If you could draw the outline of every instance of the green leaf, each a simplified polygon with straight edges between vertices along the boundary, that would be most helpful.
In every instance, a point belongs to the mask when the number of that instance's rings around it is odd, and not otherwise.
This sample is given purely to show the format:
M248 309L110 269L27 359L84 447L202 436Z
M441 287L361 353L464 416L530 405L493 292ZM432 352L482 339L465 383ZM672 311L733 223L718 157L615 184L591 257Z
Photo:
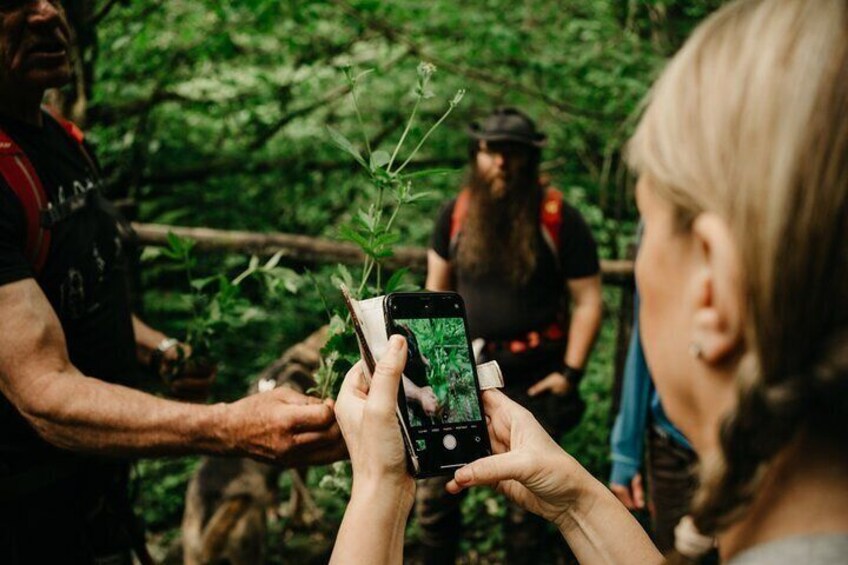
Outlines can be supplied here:
M368 239L349 226L344 226L344 225L339 228L339 237L343 240L349 241L355 244L367 253L371 249L371 244Z
M407 195L405 201L405 202L410 203L430 198L432 198L437 194L433 191L423 191L413 194Z
M191 287L198 291L201 291L205 288L211 283L216 281L220 278L217 275L213 276L191 280Z
M432 176L439 176L463 172L462 169L446 168L433 168L413 172L405 174L403 174L401 178L406 179L413 179Z
M372 209L367 212L363 210L359 210L357 213L357 217L363 225L369 232L374 233L377 223L377 218L374 210Z
M284 254L282 251L280 251L273 255L265 264L263 268L267 270L271 270L275 268L279 263Z
M378 150L371 153L370 163L370 167L372 171L382 168L390 162L391 158L390 154L386 151L382 150Z
M403 277L409 272L409 268L401 268L394 272L385 285L384 293L390 293L395 291L398 289L402 282Z
M353 156L356 161L366 168L369 168L358 151L353 145L345 136L335 129L328 125L327 124L326 129L333 143L340 149Z

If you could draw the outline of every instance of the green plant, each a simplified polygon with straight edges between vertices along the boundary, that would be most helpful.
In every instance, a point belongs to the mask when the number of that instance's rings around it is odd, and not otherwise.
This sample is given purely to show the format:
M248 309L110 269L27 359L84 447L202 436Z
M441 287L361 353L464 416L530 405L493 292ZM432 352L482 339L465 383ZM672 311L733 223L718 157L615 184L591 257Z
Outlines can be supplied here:
M345 67L344 72L364 146L364 154L343 134L330 126L326 128L330 140L338 148L352 157L360 165L371 190L372 202L365 208L357 209L350 221L339 228L339 237L358 246L365 256L357 281L346 267L340 265L334 280L335 286L345 285L352 290L355 298L362 299L406 288L403 282L407 269L398 269L384 281L384 262L393 255L400 236L396 222L403 209L430 196L430 192L414 190L414 182L425 177L453 172L453 169L430 169L408 173L406 168L432 134L459 104L466 91L459 89L448 102L448 106L401 162L401 153L418 116L422 102L435 96L430 89L432 76L437 71L434 65L422 61L417 68L417 77L414 89L415 101L401 136L391 152L373 147L364 126L357 88L370 70L355 75L350 67ZM321 369L317 372L315 392L323 396L334 396L338 389L339 377L360 356L346 312L328 310L330 321L330 335Z
M186 324L186 333L184 342L192 348L193 356L203 359L213 356L213 344L223 336L243 327L252 320L263 315L262 310L251 303L242 293L242 283L251 278L258 279L267 298L277 297L283 293L296 293L302 284L302 278L292 270L278 266L282 255L278 253L262 264L257 256L251 257L247 268L231 279L220 273L199 279L196 275L197 260L193 254L195 242L168 232L167 245L160 251L163 255L176 262L184 272L187 280L190 317Z

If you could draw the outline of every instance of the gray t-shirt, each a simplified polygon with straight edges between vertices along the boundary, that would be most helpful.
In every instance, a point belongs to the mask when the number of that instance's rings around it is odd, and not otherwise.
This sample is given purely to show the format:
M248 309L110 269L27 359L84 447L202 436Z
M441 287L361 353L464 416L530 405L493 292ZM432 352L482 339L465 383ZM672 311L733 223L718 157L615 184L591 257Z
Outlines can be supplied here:
M725 565L817 565L848 564L848 534L821 534L813 535L796 536L756 546L741 553L728 561Z

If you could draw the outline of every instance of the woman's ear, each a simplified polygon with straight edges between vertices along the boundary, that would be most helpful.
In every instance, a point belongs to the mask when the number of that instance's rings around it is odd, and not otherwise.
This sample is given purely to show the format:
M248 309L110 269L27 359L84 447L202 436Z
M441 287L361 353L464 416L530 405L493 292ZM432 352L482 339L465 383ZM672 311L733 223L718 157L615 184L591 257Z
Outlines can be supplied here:
M740 258L729 227L719 216L711 213L702 213L694 220L692 231L694 250L696 256L695 305L691 340L693 353L705 362L712 364L722 364L738 353L743 344L744 338L743 322L744 318L744 305Z

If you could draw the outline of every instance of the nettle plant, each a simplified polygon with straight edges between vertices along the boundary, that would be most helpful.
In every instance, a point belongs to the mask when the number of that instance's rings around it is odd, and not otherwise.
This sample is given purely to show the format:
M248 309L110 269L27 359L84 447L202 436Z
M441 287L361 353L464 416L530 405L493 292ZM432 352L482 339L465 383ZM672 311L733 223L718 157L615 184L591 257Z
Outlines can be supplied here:
M205 277L197 277L197 260L193 251L196 244L194 240L180 237L169 231L167 238L167 246L161 249L161 253L176 263L185 274L188 288L188 299L190 316L185 325L185 337L182 341L192 348L192 359L198 363L209 363L215 360L215 344L225 337L244 327L251 322L265 316L264 310L245 297L242 284L249 279L255 280L262 288L260 293L266 301L285 294L296 293L303 284L302 277L292 270L278 266L283 253L277 253L262 264L257 256L251 257L246 268L232 279L220 273Z
M396 226L396 219L403 210L430 196L430 192L413 190L415 182L425 177L456 172L452 169L429 169L407 173L407 168L432 134L446 119L461 101L465 93L464 89L458 90L450 100L444 112L427 130L410 151L403 156L403 151L411 130L417 119L421 103L435 96L429 88L436 66L422 61L417 68L417 78L414 88L414 103L405 127L397 143L391 151L373 147L364 126L358 96L358 86L371 70L355 75L351 67L344 70L363 145L364 154L346 136L328 125L327 132L332 143L350 156L360 165L372 198L368 206L357 210L350 221L340 227L339 234L342 239L356 244L364 254L363 264L356 274L341 264L333 278L334 286L339 287L344 283L356 299L364 299L395 291L415 288L404 283L405 268L396 270L386 279L385 261L392 257L401 237ZM315 376L316 385L312 392L324 398L336 396L343 375L359 358L359 351L347 311L342 308L330 312L329 339L323 351L322 362ZM320 485L324 489L349 494L351 485L349 463L341 462L332 465L333 472L322 477Z
M368 206L357 210L349 221L339 228L339 238L356 244L364 254L363 264L356 274L340 264L333 278L334 286L346 285L356 299L364 299L399 290L414 288L404 284L407 268L396 269L386 280L385 261L393 256L394 250L401 237L395 223L401 211L432 195L429 191L414 191L414 183L422 178L455 172L454 169L441 168L407 172L407 168L429 138L447 118L464 97L465 90L460 88L448 102L447 108L406 155L402 155L413 126L418 118L421 103L436 96L429 88L436 66L422 61L417 68L417 78L414 88L414 103L405 127L397 143L391 151L373 147L364 126L357 90L369 70L356 75L349 66L344 71L363 144L364 154L344 135L330 126L326 128L331 142L354 159L360 165L372 198ZM347 312L341 309L330 313L329 338L322 364L316 375L316 388L312 391L323 397L334 397L340 385L340 378L349 367L359 359L359 352Z

